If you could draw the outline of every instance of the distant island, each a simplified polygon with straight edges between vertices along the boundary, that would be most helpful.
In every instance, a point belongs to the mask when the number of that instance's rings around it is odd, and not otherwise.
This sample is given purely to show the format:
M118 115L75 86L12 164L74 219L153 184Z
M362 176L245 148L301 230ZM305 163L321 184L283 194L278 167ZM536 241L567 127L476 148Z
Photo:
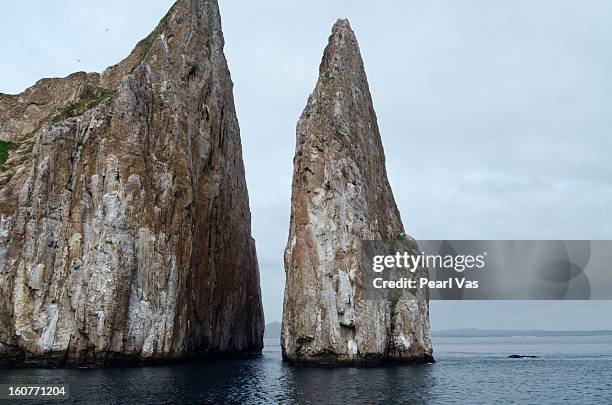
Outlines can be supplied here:
M432 333L432 337L501 337L524 336L546 337L553 336L608 336L612 335L612 330L571 331L553 330L511 330L483 329L468 328L464 329L454 329L434 331Z
M508 330L488 329L466 328L464 329L452 329L435 331L431 332L433 337L510 337L517 336L524 337L528 336L541 337L559 336L561 337L565 336L569 337L574 336L612 336L612 330L565 331L561 330ZM280 339L281 327L281 323L277 322L270 322L265 327L264 339Z
M280 339L281 329L281 323L277 322L272 322L265 325L264 339L275 339L279 340Z

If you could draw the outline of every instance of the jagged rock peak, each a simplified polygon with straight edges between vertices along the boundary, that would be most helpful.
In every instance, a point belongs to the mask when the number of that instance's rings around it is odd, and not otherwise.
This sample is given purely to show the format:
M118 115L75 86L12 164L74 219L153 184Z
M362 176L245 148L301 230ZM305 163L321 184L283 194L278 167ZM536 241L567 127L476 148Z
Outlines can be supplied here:
M0 164L0 364L67 366L137 364L187 358L261 352L264 323L258 270L243 163L239 127L234 104L231 79L224 53L219 7L216 0L178 0L156 28L126 59L101 73L77 73L61 79L44 79L17 96L0 95L0 138L8 142L8 159Z
M283 358L289 362L330 365L354 365L393 362L420 362L433 360L429 330L428 303L426 292L422 291L377 299L366 299L360 286L361 272L361 240L390 240L407 239L386 173L384 152L366 76L357 41L347 20L337 20L323 55L318 82L297 124L292 193L290 232L285 253L286 282L281 340Z
M329 42L325 50L319 70L320 75L324 77L329 74L338 79L342 78L346 80L354 76L353 80L365 80L365 72L357 39L351 27L348 19L338 19L333 27Z

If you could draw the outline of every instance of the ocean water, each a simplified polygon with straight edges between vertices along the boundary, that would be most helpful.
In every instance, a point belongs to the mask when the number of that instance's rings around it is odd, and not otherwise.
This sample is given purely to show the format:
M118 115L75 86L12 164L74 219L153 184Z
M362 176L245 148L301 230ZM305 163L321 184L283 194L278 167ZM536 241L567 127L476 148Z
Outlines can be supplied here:
M263 355L256 358L181 365L123 369L19 370L0 370L0 384L70 384L70 403L158 404L173 403L373 403L461 404L470 403L495 404L519 403L540 404L612 404L612 336L587 336L579 337L434 338L436 364L415 366L392 366L376 368L346 368L330 369L293 367L282 363L278 341L267 341ZM510 354L538 355L536 359L507 359ZM19 403L33 404L37 401L28 400Z

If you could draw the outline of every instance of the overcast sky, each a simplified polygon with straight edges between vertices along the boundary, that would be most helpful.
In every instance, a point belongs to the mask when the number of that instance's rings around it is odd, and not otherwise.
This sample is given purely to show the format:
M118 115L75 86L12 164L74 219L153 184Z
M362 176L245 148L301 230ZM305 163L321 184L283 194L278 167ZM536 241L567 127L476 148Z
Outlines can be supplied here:
M241 126L246 169L267 321L280 320L284 285L283 252L288 232L290 195L296 122L317 79L318 67L332 24L339 17L348 17L359 40L385 148L390 181L408 233L419 239L612 239L612 1L517 0L513 1L468 0L371 1L310 0L296 3L284 0L221 1L227 55L234 83L238 116ZM79 70L100 71L127 56L135 44L155 27L173 1L109 0L102 2L75 0L36 1L4 0L0 17L0 92L19 93L43 77L62 77ZM567 329L612 329L612 302L431 302L431 319L434 330L461 327Z

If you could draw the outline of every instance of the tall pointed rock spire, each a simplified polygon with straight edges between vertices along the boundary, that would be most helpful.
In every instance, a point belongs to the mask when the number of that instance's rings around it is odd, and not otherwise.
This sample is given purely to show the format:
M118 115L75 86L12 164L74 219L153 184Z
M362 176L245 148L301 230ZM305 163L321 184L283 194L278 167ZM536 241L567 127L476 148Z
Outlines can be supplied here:
M61 366L137 364L183 358L261 352L264 325L255 244L251 236L251 222L239 131L232 91L233 86L223 50L224 42L217 0L178 0L152 33L138 44L127 59L101 73L76 73L62 79L43 79L18 96L0 95L0 137L16 145L0 168L0 362Z
M281 344L284 359L290 362L327 365L381 363L388 361L422 362L432 360L427 297L423 295L399 302L389 299L365 300L360 289L360 240L386 240L406 236L386 174L384 152L362 59L356 38L347 20L338 20L334 26L321 62L318 82L297 125L296 148L294 163L290 233L285 253L286 284Z

